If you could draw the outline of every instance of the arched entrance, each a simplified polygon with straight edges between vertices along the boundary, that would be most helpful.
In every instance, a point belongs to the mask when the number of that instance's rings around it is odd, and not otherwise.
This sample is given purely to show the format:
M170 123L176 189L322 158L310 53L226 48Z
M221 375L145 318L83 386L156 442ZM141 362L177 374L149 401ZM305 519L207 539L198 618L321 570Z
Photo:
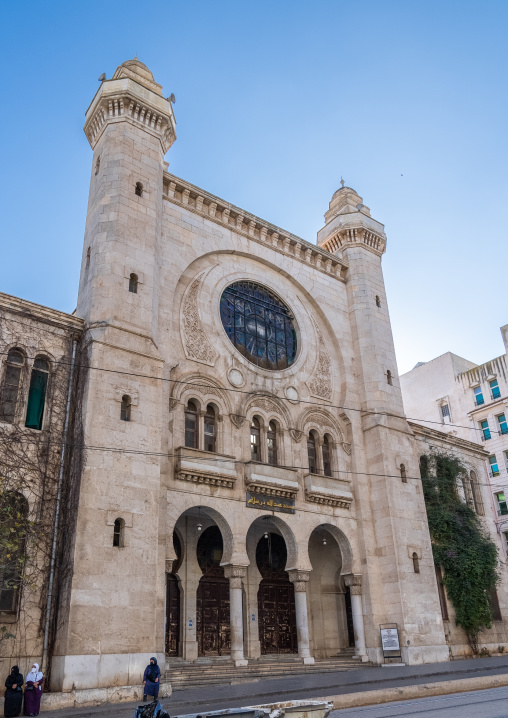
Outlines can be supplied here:
M211 526L203 531L197 543L197 560L202 573L197 590L196 623L199 656L218 656L230 654L230 609L229 582L224 575L224 568L220 565L223 554L223 541L221 533L217 526Z
M285 569L287 558L287 549L283 537L276 533L266 532L258 542L256 549L256 563L262 579L259 585L258 596L259 635L261 654L283 654L298 653L297 639L294 588Z
M177 574L182 561L182 552L180 540L175 531L173 534L173 545L177 558L173 561L172 572L166 575L166 625L165 650L167 655L175 657L180 655L180 589L179 580Z

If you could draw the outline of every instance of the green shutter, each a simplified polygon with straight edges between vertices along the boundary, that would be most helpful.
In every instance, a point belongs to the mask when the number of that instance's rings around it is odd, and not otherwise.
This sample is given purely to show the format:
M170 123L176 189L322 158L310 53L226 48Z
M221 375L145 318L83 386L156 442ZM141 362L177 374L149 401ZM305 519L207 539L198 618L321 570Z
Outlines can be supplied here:
M44 411L47 382L48 375L44 372L33 369L31 377L28 399L26 420L25 427L41 430L42 424Z

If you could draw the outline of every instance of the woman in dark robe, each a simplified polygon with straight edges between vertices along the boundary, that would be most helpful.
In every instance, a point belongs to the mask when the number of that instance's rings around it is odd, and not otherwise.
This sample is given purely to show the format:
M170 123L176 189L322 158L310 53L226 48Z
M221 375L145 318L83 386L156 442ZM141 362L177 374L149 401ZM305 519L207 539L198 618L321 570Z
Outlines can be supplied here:
M22 688L24 681L23 676L19 671L18 666L13 666L10 673L5 682L5 688L6 686L4 701L4 716L9 717L16 717L20 715L22 706L23 693Z
M42 693L42 688L44 680L43 673L39 671L39 665L34 663L31 670L26 677L26 684L24 698L24 716L39 716Z
M161 672L155 657L150 657L150 663L145 669L143 678L144 692L143 700L146 701L148 696L153 696L153 700L156 701L158 697L160 682L160 678Z

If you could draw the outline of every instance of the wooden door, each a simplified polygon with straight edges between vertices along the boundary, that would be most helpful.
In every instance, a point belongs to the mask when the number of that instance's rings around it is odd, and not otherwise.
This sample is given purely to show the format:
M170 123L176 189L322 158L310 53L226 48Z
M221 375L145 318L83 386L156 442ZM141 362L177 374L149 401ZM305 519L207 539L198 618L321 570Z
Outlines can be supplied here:
M353 617L352 612L351 599L350 588L346 586L345 593L345 603L346 615L348 638L348 643L349 647L355 647L354 630Z
M258 595L259 632L262 654L274 654L297 653L297 643L296 620L293 584L288 581L275 581L268 579L263 579L260 583Z
M203 576L200 581L197 594L197 626L198 652L200 656L226 655L230 654L230 612L229 581L224 578Z
M166 612L166 653L170 656L179 656L179 651L180 615L180 592L177 577L173 574L167 574Z

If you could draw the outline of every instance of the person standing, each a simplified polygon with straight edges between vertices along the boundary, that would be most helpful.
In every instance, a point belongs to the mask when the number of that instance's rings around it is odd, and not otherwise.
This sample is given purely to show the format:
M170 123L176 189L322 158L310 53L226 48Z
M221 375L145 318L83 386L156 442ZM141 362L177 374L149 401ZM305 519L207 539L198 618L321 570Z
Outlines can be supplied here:
M4 699L4 715L6 718L19 716L21 712L23 695L22 688L24 681L23 676L19 671L19 667L16 665L12 667L10 675L6 678L5 685L6 689Z
M39 671L39 665L34 663L31 670L26 677L26 684L24 698L24 716L39 716L42 693L42 689L44 680L43 673Z
M151 657L149 665L146 668L144 672L143 682L144 686L144 693L143 700L146 701L148 696L153 696L153 700L156 701L158 697L160 682L160 678L161 672L155 657Z

